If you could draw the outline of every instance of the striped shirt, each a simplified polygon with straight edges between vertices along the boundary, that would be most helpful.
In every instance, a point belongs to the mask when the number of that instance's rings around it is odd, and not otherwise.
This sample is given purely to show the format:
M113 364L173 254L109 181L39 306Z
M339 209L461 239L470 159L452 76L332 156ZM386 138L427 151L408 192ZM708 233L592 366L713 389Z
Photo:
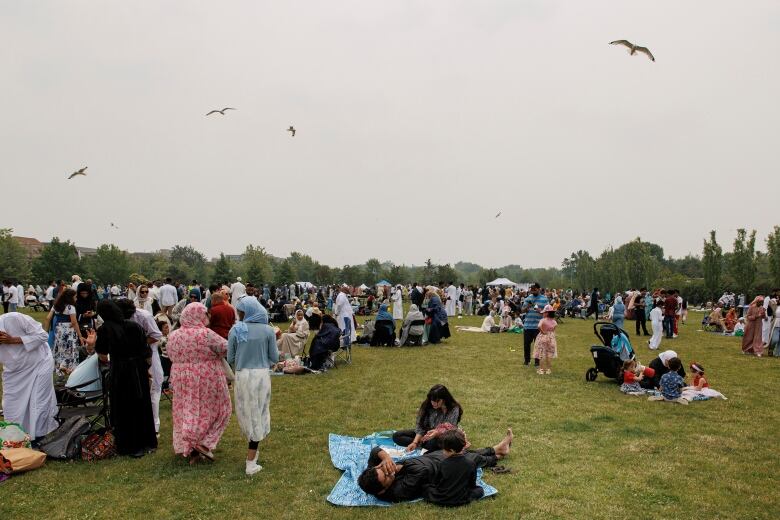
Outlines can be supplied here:
M542 294L537 295L530 295L525 298L524 303L528 308L527 313L523 321L524 328L532 330L538 329L539 322L542 318L541 310L547 305L550 304L548 298ZM534 306L538 306L539 311L534 310Z

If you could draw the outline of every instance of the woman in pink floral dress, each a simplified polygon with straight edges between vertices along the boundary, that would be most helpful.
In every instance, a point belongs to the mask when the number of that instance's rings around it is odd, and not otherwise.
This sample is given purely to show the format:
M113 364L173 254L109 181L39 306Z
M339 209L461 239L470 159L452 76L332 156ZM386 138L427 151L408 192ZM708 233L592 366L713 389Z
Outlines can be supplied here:
M213 460L213 451L226 428L232 412L231 402L222 360L227 353L227 341L209 328L206 307L199 303L190 303L185 308L180 318L181 328L171 333L167 345L168 356L172 363L170 380L173 391L172 411L173 419L173 446L175 452L191 459L191 463L202 457Z

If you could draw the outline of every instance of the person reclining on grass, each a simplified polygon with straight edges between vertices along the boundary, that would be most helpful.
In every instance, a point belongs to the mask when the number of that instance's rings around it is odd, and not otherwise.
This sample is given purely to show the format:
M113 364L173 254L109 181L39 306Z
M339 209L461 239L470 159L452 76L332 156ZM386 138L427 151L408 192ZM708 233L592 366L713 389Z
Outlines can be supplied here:
M444 490L456 483L443 479L435 480L440 472L442 461L448 457L444 450L429 452L419 457L411 458L399 463L394 462L391 455L378 446L372 449L369 456L367 469L362 472L358 479L358 484L363 491L385 501L392 502L401 502L427 497L430 486L436 482L437 496L446 501ZM495 446L472 451L468 450L462 455L475 467L491 467L496 465L497 461L509 455L513 437L512 429L508 429L505 437ZM456 478L460 473L454 472Z

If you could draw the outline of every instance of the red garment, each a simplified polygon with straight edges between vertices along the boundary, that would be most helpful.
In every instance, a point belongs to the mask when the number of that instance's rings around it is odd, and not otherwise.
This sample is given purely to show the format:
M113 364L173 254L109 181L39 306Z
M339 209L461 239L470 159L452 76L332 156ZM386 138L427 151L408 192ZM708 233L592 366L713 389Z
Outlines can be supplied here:
M235 322L235 312L232 306L228 305L224 301L212 305L210 311L210 319L209 328L225 339L227 339L230 330Z
M693 384L694 387L698 387L699 383L701 379L704 379L704 383L701 388L708 388L709 384L708 383L704 377L698 374L694 375Z
M676 297L672 295L666 297L664 301L664 316L675 316L676 312L677 305L678 303Z
M626 384L637 382L638 380L636 376L632 371L627 370L623 372L624 378L623 383Z

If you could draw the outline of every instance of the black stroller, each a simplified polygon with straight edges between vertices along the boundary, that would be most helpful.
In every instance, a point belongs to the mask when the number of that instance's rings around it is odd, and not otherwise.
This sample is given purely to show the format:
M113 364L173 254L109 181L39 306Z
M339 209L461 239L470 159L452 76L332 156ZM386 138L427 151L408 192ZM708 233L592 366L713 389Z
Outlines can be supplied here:
M615 379L618 383L622 383L623 375L623 363L627 360L634 359L634 352L626 332L612 323L599 321L594 324L594 334L603 344L591 346L590 351L596 366L588 369L585 375L586 381L595 381L599 372L610 378Z

